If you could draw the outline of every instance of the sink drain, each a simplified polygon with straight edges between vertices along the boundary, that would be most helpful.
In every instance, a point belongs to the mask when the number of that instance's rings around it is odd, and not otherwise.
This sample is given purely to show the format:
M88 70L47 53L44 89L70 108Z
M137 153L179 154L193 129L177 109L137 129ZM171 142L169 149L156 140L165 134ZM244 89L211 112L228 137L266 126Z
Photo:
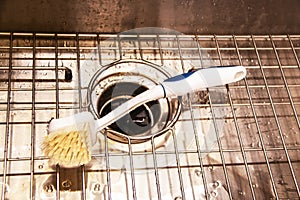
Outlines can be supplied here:
M159 66L145 61L128 61L122 60L108 65L102 68L95 74L90 83L89 88L89 99L90 109L98 119L99 118L103 117L111 111L126 101L130 99L167 79L170 75ZM103 132L105 134L111 139L119 142L126 143L140 143L144 142L169 130L177 120L180 112L180 104L178 99L162 99L150 101L138 107L106 128Z
M156 101L151 101L141 106L140 106L111 125L109 127L113 130L117 131L123 134L131 136L138 136L150 131L153 125L157 123L161 115L161 109L159 105L159 101L155 100ZM111 111L126 101L149 89L144 86L139 85L135 83L125 82L121 82L113 85L109 87L100 95L98 99L97 109L99 117L103 117Z

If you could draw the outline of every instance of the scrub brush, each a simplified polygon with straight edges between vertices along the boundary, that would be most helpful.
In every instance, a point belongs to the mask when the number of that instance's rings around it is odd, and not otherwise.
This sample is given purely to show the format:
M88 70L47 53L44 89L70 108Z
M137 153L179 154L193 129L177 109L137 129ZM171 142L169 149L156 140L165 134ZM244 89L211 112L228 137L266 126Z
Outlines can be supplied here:
M50 161L54 164L58 164L70 167L74 167L79 165L86 164L91 160L91 147L96 141L96 136L97 132L110 125L131 111L143 104L150 101L162 98L176 97L184 95L188 93L196 92L211 87L223 85L238 81L242 79L246 76L246 69L242 66L229 66L225 67L221 66L201 69L172 77L129 100L118 107L100 119L95 120L93 116L90 112L83 112L69 117L52 120L49 125L49 134L44 140L43 147L45 154L50 157Z
M91 149L92 145L91 141L96 141L96 138L89 138L92 136L97 136L94 134L89 134L94 130L94 125L92 122L95 120L89 112L82 112L73 116L57 119L53 119L50 123L48 129L48 134L43 141L42 148L46 156L50 157L50 164L59 164L65 167L72 167L81 165L86 164L91 160Z

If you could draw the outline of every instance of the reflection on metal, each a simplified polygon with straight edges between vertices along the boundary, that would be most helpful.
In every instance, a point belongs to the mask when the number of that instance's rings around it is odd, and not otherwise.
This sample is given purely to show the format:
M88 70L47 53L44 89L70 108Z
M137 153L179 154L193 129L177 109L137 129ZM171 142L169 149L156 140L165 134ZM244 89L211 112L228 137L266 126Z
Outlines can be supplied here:
M300 67L299 59L300 45L300 35L185 35L173 33L163 34L131 32L125 35L102 34L0 33L0 133L0 163L1 183L1 199L163 199L298 199L300 195L299 189L300 165L299 151L300 147L299 127L300 97L299 89ZM158 100L160 115L146 114L147 106L144 115L134 118L134 123L142 124L149 118L149 123L155 125L163 121L167 122L169 113L177 113L177 107L181 106L181 113L171 126L165 132L140 143L134 143L129 138L125 144L110 139L105 132L98 134L98 140L93 149L93 161L88 165L73 169L67 169L56 166L49 166L47 157L43 155L40 145L47 132L47 125L50 119L69 115L89 109L98 117L97 99L107 88L100 86L120 82L132 82L145 87L158 83L167 76L189 71L194 68L231 64L244 65L248 72L245 80L226 86L183 96L179 104L164 100ZM127 60L151 63L165 73L148 72L152 67L142 67L140 71L133 70L135 66ZM95 90L89 91L89 84L93 76L102 69L101 77L112 75L108 82L104 81L95 85ZM108 70L104 70L111 62L127 61ZM126 74L126 76L116 76L116 72ZM138 74L139 80L130 75ZM158 125L156 131L161 129Z

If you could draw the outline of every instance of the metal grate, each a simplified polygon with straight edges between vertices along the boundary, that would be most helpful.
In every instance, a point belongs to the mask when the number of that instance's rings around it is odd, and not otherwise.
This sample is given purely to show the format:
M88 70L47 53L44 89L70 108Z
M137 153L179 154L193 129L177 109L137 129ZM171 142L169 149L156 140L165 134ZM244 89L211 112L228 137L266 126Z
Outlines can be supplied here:
M92 34L0 33L0 127L1 131L0 140L1 199L147 199L288 199L299 199L300 157L300 125L299 121L300 105L300 64L299 60L300 48L300 35L136 35ZM106 137L103 138L103 151L95 151L93 165L69 169L48 165L48 158L44 156L39 146L47 132L47 124L50 119L66 116L87 109L88 105L86 99L89 80L85 78L109 62L126 59L145 60L160 66L180 65L179 71L187 71L191 66L201 67L212 61L217 65L244 65L247 69L247 78L239 82L219 88L224 94L224 101L214 101L214 88L197 95L184 96L183 107L188 113L177 120L183 124L187 121L194 138L193 148L180 148L179 135L170 129L171 150L161 150L156 148L156 138L152 138L150 151L135 152L129 140L126 151L114 151ZM197 122L213 124L216 140L207 151L201 148L201 144L206 137L201 137ZM151 166L137 167L135 157L146 155L154 161ZM226 114L220 118L225 121L223 127L219 127L218 107L226 110ZM129 160L128 168L114 163L114 157ZM159 161L167 155L174 155L174 162L162 165ZM198 110L207 110L206 115L199 115ZM202 52L208 53L208 57L203 57ZM190 61L192 65L187 65L184 60Z

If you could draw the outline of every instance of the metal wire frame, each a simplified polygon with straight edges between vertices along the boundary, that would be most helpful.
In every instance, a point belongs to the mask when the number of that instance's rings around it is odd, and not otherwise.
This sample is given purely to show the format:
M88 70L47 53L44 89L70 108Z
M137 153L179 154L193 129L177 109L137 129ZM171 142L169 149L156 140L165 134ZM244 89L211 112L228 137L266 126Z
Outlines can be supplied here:
M251 178L249 173L249 169L247 165L247 162L244 148L243 147L243 142L239 132L238 132L238 136L240 141L241 147L241 149L243 153L243 158L245 163L246 171L247 169L247 174L253 198L255 198L254 193L254 191L251 182ZM268 160L266 152L261 134L261 132L259 126L257 126L260 138L260 142L263 144L262 147L268 168L271 178L273 190L276 191L275 185L274 183L274 179L271 172L270 167L269 160ZM258 125L258 121L257 118L253 104L252 99L247 81L247 78L244 79L247 91L247 92L251 106L252 112L253 112L256 124L257 125ZM234 43L237 50L237 51L239 62L242 66L242 60L240 55L239 53L238 46L235 36L234 38ZM234 114L235 122L236 124L236 119L236 118L231 98L230 99L230 103ZM278 198L277 192L275 192L276 197ZM236 126L238 128L236 129L239 130L237 125L237 123Z
M283 133L278 118L273 101L271 94L268 88L268 84L262 68L261 69L261 70L269 98L272 109L276 122L282 143L287 159L289 165L293 178L293 180L295 184L298 195L300 196L299 189L297 182L292 164L288 153L283 135ZM254 45L257 56L259 59L259 56L255 41L252 35L253 46ZM281 66L279 61L279 66L281 70L282 75L284 78L285 81L284 73L282 71ZM286 81L285 82L285 86L289 94L289 90ZM272 40L271 40L275 53L276 51L275 46ZM259 66L262 67L262 63L261 62L258 58ZM292 100L290 96L289 97L291 102L293 102ZM290 105L294 106L294 104L293 103ZM278 55L276 54L277 55L276 58L278 58ZM296 115L296 112L295 113ZM297 120L297 117L296 118ZM298 124L299 126L299 123Z
M299 88L299 84L289 84L285 70L292 69L300 69L298 53L300 49L299 44L300 36L294 35L287 35L275 36L271 35L255 36L222 36L216 35L198 36L176 36L178 41L178 49L180 61L184 59L182 51L187 49L180 46L180 41L186 37L195 38L200 44L204 40L209 43L208 47L202 47L203 49L216 52L215 56L221 65L225 64L222 51L232 51L237 55L237 64L246 64L249 70L256 69L260 70L263 81L263 85L255 85L250 80L252 77L244 79L244 85L232 85L226 86L227 95L229 101L227 105L230 107L236 135L238 139L239 148L228 149L224 147L220 135L218 138L218 148L211 151L220 154L221 159L221 163L214 165L222 167L224 173L226 186L230 200L235 195L232 191L232 187L231 180L227 172L229 166L244 166L252 199L259 199L253 184L253 175L249 167L261 164L266 166L274 195L276 199L286 198L296 198L300 196L295 165L299 165L299 158L296 159L291 157L289 152L295 150L300 150L299 146L294 147L287 144L282 122L280 121L276 106L287 105L292 109L292 114L287 115L294 118L296 126L292 127L300 132L299 120L297 107L300 103L296 94L291 92L291 88ZM35 161L47 159L40 156L35 156L36 130L35 126L38 124L46 124L46 122L37 122L36 110L49 109L37 107L36 94L40 89L36 88L36 73L37 69L36 62L36 50L39 49L36 44L37 37L44 35L36 33L25 34L13 33L1 33L9 39L9 47L2 46L1 49L8 49L8 65L2 67L8 70L7 78L8 82L7 87L6 114L5 121L0 122L5 126L4 152L2 162L3 164L3 171L1 175L3 179L1 198L6 199L7 179L12 176L19 176L27 174L30 176L30 187L29 191L30 199L35 199L35 194L34 188L35 182L35 176L43 174L35 171ZM31 128L30 157L9 158L11 127L18 123L10 120L10 116L12 109L12 104L16 103L11 100L12 91L15 89L12 85L13 62L15 58L13 56L13 49L18 47L13 45L14 37L24 35L32 38L32 46L19 48L32 50L32 71L32 82L31 121L25 122L17 122L20 124L30 124ZM113 47L101 47L101 39L104 37L115 37L118 44L115 49L118 53L120 59L122 59L124 48L121 44L121 37L114 35L92 34L49 34L55 43L54 48L48 48L54 50L55 56L55 88L55 102L48 102L49 104L54 103L55 117L60 117L61 103L60 99L59 64L59 50L63 48L59 43L60 37L70 37L75 41L75 45L77 70L79 72L81 64L81 49L93 49L98 48L99 52L108 49L113 49ZM188 150L184 151L176 149L176 135L173 134L175 149L177 168L180 182L181 198L185 200L185 189L183 185L181 168L191 168L196 167L203 171L202 176L206 196L209 196L208 186L205 171L211 164L204 163L199 144L197 144L197 151ZM260 147L256 148L250 148L245 145L242 133L246 130L241 129L240 116L236 111L236 107L245 106L250 106L254 122L257 130ZM281 144L271 148L267 143L263 129L262 120L258 113L257 106L262 106L266 104L270 106L272 111L272 119L275 121ZM287 164L292 178L289 184L293 184L294 191L291 197L289 197L278 190L277 176L272 169L274 165L281 163ZM128 49L138 50L140 57L145 59L143 51L150 50L158 50L160 58L159 63L164 64L163 50L175 48L173 47L163 47L161 43L163 36L156 35L157 47L142 47L140 40L142 40L141 36L136 36L139 38L138 47L125 47ZM8 163L15 160L22 161L30 160L30 171L21 173L8 173ZM199 166L181 166L179 154L190 154L193 153L198 153ZM279 69L284 84L269 84L267 76L264 71L269 68ZM108 150L108 142L106 137L105 155L99 155L106 157L106 165L108 198L111 199L111 190L110 165L109 158L117 155L112 155ZM287 95L288 102L279 103L274 101L270 88L282 87L284 85ZM265 87L269 103L264 103L254 102L251 90L260 87ZM247 65L240 51L254 51L259 65ZM128 144L129 152L128 154L131 159L131 178L133 195L132 199L137 199L135 183L135 170L133 166L132 159L133 154L130 143ZM261 56L263 53L259 51L273 51L277 64L271 65L264 65ZM249 103L235 103L234 90L238 88L246 91ZM282 64L282 59L278 53L281 50L289 51L296 61L295 64L287 65ZM243 160L241 163L229 163L226 159L224 153L241 152ZM88 47L80 47L80 37L91 36L100 45ZM78 85L73 89L81 91L78 94L79 103L69 108L81 110L83 107L81 92L82 88L80 78L80 74L78 72ZM269 156L270 152L283 150L287 160L279 161L272 161ZM265 161L249 161L247 152L262 151ZM161 187L158 173L161 169L154 165L158 200L162 198L160 188ZM284 40L289 42L290 46L279 47L273 40ZM81 199L86 199L86 186L84 181L82 181L82 188ZM56 166L55 174L57 183L60 181L60 167ZM234 45L227 47L220 46L221 41L231 41ZM156 152L154 145L152 151L154 161L157 155L171 152ZM267 47L259 46L257 41L267 41L271 45ZM194 121L193 110L196 106L189 100L192 121ZM89 171L83 165L81 168L83 180ZM60 184L56 184L56 198L60 199ZM209 107L212 111L214 106L225 106L213 104L210 99L210 105L201 105ZM239 47L240 41L249 41L246 46ZM189 49L200 51L198 46ZM100 56L99 63L103 62ZM201 55L197 56L201 61ZM214 115L211 119L215 120ZM217 126L216 133L218 133Z
M7 93L8 91L7 98L7 105L6 120L6 124L5 143L4 159L3 170L3 181L4 183L6 182L7 172L6 168L7 170L8 149L8 140L10 131L9 126L10 107L11 88L11 80L12 62L12 45L13 47L12 41L13 41L12 37L13 37L11 32L10 37L9 48L10 46L9 53L9 67L8 80L8 84ZM5 184L2 184L2 200L6 199L5 198L5 194L6 186Z

